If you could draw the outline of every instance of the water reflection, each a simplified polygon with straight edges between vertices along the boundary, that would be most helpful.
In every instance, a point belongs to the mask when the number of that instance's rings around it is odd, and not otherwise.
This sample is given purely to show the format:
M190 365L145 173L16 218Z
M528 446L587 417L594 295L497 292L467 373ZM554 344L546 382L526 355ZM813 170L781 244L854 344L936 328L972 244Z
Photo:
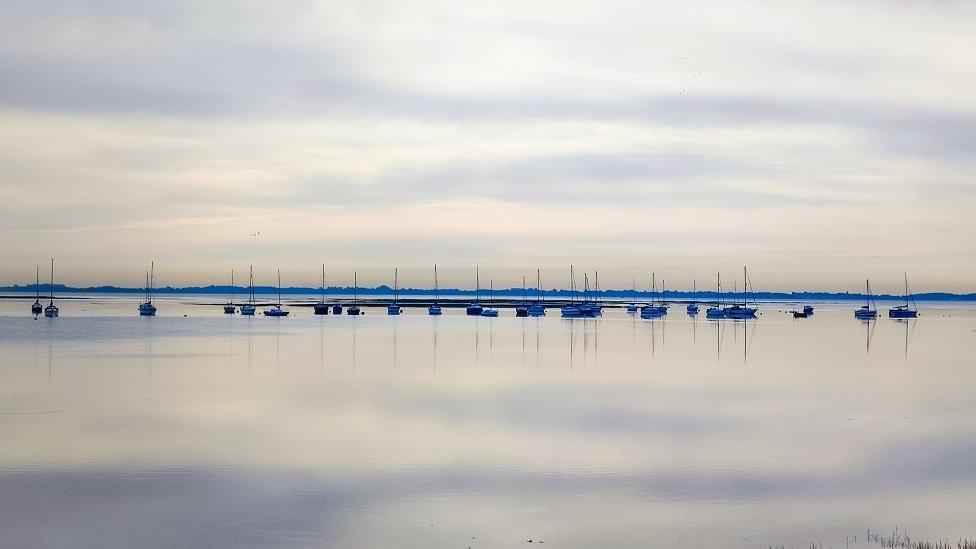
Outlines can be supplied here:
M643 321L609 309L603 319L428 317L424 315L339 317L295 314L285 319L205 317L140 319L106 315L101 319L60 318L56 324L0 316L3 366L0 370L0 546L47 546L51 529L92 546L168 544L175 546L211 545L446 546L515 546L540 537L553 547L679 545L701 547L809 546L813 538L839 548L850 531L896 522L922 534L964 532L972 525L964 513L933 512L941 502L962 510L976 505L976 431L970 411L976 382L970 371L976 309L960 309L916 329L914 321L852 323L849 312L819 306L816 320L798 325L771 314L756 321L709 321L698 348L696 320L679 316ZM92 521L77 522L77 509L83 505ZM716 367L716 362L747 363L749 368ZM229 358L248 368L224 367Z

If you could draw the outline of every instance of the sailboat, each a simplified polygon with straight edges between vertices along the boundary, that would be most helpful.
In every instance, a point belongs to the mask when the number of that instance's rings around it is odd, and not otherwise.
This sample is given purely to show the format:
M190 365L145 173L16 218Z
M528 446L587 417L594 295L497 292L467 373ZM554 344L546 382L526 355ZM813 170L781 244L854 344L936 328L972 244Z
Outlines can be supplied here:
M320 301L314 305L313 310L315 315L329 315L329 306L325 302L325 274L324 263L322 266L320 293Z
M270 317L287 317L290 311L283 310L281 306L281 292L280 269L278 269L277 272L278 302L272 307L263 311L263 315Z
M584 274L584 297L583 301L579 306L581 316L588 317L597 317L602 316L602 308L598 301L599 288L598 279L598 271L595 271L595 289L591 294L589 286L588 276Z
M866 279L866 303L862 306L854 311L854 317L858 319L868 320L877 318L877 310L875 305L873 296L871 291L869 279Z
M50 300L49 305L44 308L44 313L45 317L54 318L59 316L59 311L58 307L54 304L53 299L53 291L54 269L54 260L52 257L51 264L51 275L49 287L50 296Z
M907 273L905 273L905 304L896 306L889 309L888 314L889 318L916 318L918 315L917 306L915 305L915 301L910 289L907 277Z
M578 318L582 316L580 309L577 302L577 295L575 283L575 278L573 266L570 266L571 282L570 288L572 295L572 299L570 303L561 307L560 311L562 318Z
M717 273L717 282L716 301L715 305L706 309L706 317L710 319L717 319L726 318L725 309L722 304L722 289L720 273Z
M636 277L632 277L632 298L631 302L627 306L626 311L631 314L639 312L639 308L636 302L637 293L636 288Z
M358 272L354 271L354 295L353 304L346 309L347 315L353 316L357 316L361 314L360 309L358 305Z
M231 273L231 292L228 303L224 305L223 310L225 314L236 314L236 307L233 302L234 278L234 272L232 268Z
M428 308L428 314L432 316L438 316L442 314L442 307L438 304L439 298L439 289L437 269L436 263L434 266L434 288L435 292L434 301Z
M146 286L145 302L139 305L138 310L140 316L155 316L157 309L152 302L152 294L154 283L154 262L151 262L151 270L147 273Z
M240 314L246 316L254 316L256 309L254 302L253 270L253 264L249 270L249 298L248 302L240 307Z
M528 315L532 317L538 317L545 316L545 308L542 302L541 277L541 270L537 268L537 298L535 302L528 307Z
M656 282L656 273L652 273L652 290L653 302L641 308L641 317L647 319L660 317L667 314L668 307L661 302L660 295L657 291Z
M743 286L742 299L741 303L737 302L724 308L725 318L738 319L742 319L755 318L757 307L749 307L747 300L747 292L751 286L749 281L746 267L744 267L744 282Z
M392 302L388 305L388 315L400 315L402 311L401 307L398 303L398 269L395 268L394 293L394 298Z
M526 302L526 279L523 274L522 281L522 300L520 305L516 306L515 312L517 317L528 317L528 308Z
M486 317L497 317L499 313L498 310L490 307L483 307L481 311L480 315ZM490 280L489 304L492 302L494 293L493 286L493 280Z
M466 309L466 314L470 316L480 316L482 312L483 308L482 304L480 302L480 267L476 266L476 299L468 305Z
M697 303L697 294L696 279L693 278L693 289L692 302L688 304L686 309L688 315L693 316L697 315L699 311L699 306Z
M35 288L35 302L32 304L31 309L32 314L36 316L41 314L43 311L43 307L39 300L39 267L36 267Z

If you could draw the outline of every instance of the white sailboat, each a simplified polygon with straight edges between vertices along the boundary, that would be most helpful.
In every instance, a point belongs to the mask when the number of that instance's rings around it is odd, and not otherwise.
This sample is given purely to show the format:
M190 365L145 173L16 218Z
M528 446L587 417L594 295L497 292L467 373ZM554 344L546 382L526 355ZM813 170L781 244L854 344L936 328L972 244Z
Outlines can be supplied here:
M240 314L244 316L254 316L256 309L254 302L253 270L253 264L249 269L249 297L248 302L240 307Z

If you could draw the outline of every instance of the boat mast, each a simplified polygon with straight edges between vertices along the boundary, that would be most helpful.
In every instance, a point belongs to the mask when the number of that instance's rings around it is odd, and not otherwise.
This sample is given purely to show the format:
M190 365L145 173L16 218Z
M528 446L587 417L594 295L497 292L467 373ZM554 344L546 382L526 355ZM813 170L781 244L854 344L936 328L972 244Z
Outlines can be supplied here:
M480 302L480 266L476 265L476 302Z
M278 295L278 301L277 305L280 309L281 305L281 288L280 273L280 269L278 269L277 272Z
M35 288L35 293L36 301L39 301L39 266L36 266Z
M249 299L249 303L253 305L254 299L253 274L253 264L249 268L249 290L250 294Z
M324 304L325 298L325 275L324 264L322 264L322 268L321 289L321 294L320 303Z
M354 271L354 305L358 303L358 272Z
M231 305L232 303L233 305L234 295L234 271L232 268L231 273L231 284L229 297Z
M542 301L541 279L541 269L537 268L537 297L538 301Z
M437 266L435 263L434 267L435 297L435 302L439 301L439 288L438 281Z

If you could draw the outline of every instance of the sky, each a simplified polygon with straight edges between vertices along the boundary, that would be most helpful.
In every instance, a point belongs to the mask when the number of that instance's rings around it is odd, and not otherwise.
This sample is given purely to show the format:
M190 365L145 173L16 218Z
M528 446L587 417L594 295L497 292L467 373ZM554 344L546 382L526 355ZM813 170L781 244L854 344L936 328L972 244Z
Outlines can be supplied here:
M272 284L280 267L283 285L316 285L324 262L330 284L347 284L356 270L363 285L390 283L397 266L402 286L429 286L437 262L442 286L473 287L475 264L496 287L517 286L541 267L544 287L568 286L570 263L580 272L599 270L602 287L646 286L651 271L676 289L713 286L717 271L734 280L747 264L756 290L858 290L868 276L877 292L897 292L907 270L916 290L976 291L976 4L959 2L538 2L84 1L7 0L0 19L0 285L27 282L55 256L59 283L139 285L151 259L161 285L219 284L254 265L257 283Z

